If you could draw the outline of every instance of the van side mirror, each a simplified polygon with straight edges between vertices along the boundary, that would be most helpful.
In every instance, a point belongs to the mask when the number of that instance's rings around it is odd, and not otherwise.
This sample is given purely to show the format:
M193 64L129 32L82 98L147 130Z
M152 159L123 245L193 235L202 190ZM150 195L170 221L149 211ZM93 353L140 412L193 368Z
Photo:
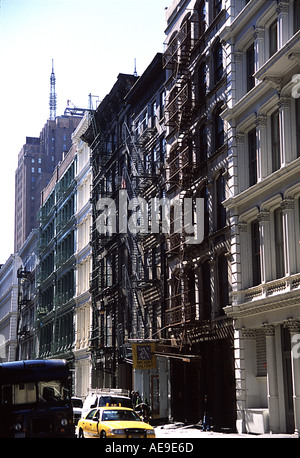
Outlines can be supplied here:
M96 404L92 404L91 406L90 404L90 408L95 408L96 406Z

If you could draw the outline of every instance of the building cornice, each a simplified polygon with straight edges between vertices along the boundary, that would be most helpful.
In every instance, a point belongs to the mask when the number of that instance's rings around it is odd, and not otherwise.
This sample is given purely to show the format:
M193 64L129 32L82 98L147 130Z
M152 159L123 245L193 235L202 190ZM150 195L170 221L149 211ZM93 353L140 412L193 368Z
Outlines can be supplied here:
M298 158L293 161L265 178L263 180L248 188L244 191L223 201L223 205L228 209L232 209L233 208L241 205L248 201L257 200L261 199L262 195L272 188L279 186L281 179L287 180L294 175L300 173L300 158Z

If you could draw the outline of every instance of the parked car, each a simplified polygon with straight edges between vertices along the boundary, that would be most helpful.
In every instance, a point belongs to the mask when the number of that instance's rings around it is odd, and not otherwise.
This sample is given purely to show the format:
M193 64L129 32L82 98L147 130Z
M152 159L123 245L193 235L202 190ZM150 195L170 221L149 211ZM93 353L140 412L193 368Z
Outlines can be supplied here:
M82 416L83 401L82 400L80 397L72 397L71 400L72 405L73 409L73 417L75 426L77 425L78 421Z
M133 408L132 403L128 390L118 389L106 389L103 388L99 389L94 389L90 390L87 396L84 401L82 411L82 417L84 417L88 414L91 409L99 407L110 406L124 407Z
M78 437L82 438L155 438L155 432L152 426L142 421L138 414L132 408L118 407L112 407L108 406L106 407L94 408L87 414L85 418L80 419L78 423Z

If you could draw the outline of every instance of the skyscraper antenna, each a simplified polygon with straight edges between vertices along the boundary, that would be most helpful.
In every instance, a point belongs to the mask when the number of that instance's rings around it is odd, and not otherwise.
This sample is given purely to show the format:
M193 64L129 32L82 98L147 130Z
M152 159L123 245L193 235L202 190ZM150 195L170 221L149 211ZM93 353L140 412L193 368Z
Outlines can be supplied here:
M50 114L50 120L55 120L56 116L56 106L57 98L55 90L55 84L56 80L54 72L54 62L52 58L52 72L50 78L50 96L49 100Z
M138 77L136 76L138 76L137 72L136 63L136 57L134 60L134 76Z

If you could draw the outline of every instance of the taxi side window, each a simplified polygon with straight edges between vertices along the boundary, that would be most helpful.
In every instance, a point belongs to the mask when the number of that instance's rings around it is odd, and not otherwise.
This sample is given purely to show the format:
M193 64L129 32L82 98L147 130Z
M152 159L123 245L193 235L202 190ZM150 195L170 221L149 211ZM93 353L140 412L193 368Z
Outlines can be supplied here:
M89 420L93 419L94 416L97 411L97 409L93 409L93 411L92 409L86 417L86 419L90 419Z

